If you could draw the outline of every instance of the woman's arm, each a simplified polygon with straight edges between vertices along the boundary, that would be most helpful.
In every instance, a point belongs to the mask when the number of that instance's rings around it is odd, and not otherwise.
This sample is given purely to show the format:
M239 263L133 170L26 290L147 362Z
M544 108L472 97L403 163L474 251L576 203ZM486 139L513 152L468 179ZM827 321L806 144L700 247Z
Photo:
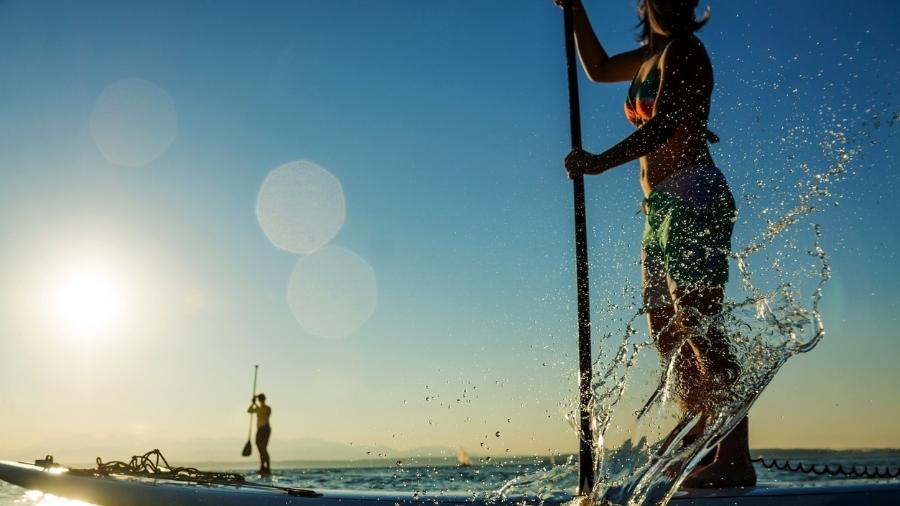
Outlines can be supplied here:
M670 44L661 58L661 80L653 117L625 139L611 148L597 155L578 150L572 152L566 160L566 167L570 174L598 174L651 153L667 142L673 135L678 125L693 122L707 114L708 96L711 90L711 74L709 70L709 61L697 39L678 39Z
M669 117L658 114L625 139L611 148L599 154L594 154L578 149L574 150L566 157L565 164L570 177L580 174L595 175L646 155L654 151L671 138L678 124Z
M572 4L573 24L577 49L582 66L588 78L595 82L613 82L630 81L641 65L645 54L644 48L639 48L610 57L600 43L592 27L588 16L580 0L573 0ZM562 6L563 0L555 0L558 5Z

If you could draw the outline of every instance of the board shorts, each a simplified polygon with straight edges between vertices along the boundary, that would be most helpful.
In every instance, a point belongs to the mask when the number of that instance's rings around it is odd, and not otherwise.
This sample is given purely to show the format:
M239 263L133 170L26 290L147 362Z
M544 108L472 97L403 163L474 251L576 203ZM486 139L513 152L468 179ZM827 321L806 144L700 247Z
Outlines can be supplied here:
M672 305L672 292L677 288L692 288L724 286L728 279L728 260L731 249L731 238L737 213L733 196L722 173L714 166L693 166L683 168L656 186L642 205L646 218L641 250L643 293L645 310Z

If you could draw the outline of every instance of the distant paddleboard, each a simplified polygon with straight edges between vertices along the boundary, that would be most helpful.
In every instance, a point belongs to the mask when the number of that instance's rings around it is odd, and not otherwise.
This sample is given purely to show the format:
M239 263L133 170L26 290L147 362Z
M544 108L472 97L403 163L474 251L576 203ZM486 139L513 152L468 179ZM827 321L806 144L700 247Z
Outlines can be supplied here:
M468 495L438 495L426 497L409 493L379 493L327 490L310 490L249 483L242 485L199 484L188 482L120 476L88 476L71 474L63 467L46 468L28 464L0 461L0 479L24 488L104 506L193 506L197 505L238 506L252 505L257 506L387 506L432 503L439 505L481 506L494 505L561 505L576 499L570 492L541 497L513 496L494 501L475 499ZM900 482L833 487L819 487L724 489L704 491L678 492L671 503L677 506L788 506L858 505L884 506L900 504Z

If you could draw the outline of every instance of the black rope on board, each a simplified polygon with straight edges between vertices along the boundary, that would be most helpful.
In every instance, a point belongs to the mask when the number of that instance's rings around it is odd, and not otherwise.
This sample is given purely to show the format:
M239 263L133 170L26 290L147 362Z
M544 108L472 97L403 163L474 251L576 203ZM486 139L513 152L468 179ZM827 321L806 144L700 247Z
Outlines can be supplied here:
M759 463L766 469L774 469L785 471L819 475L840 476L844 476L857 478L878 479L887 479L900 477L900 467L892 471L889 466L885 466L883 471L877 466L872 466L874 470L867 466L853 465L847 468L842 464L834 465L830 464L818 465L813 464L806 465L799 461L795 464L788 460L780 461L773 459L768 461L762 458L754 458L753 463Z
M96 460L97 467L93 469L68 469L68 474L80 476L103 477L114 475L120 475L187 482L204 485L230 485L251 488L282 491L290 495L309 497L316 497L322 495L312 490L255 483L246 481L243 475L229 472L203 471L190 467L171 466L159 450L155 449L142 455L133 456L129 462L119 461L113 461L103 462L99 456ZM45 467L52 467L56 465L51 456L34 464Z
M86 470L93 474L106 476L114 474L153 478L197 482L195 483L242 484L247 483L242 475L236 473L203 471L190 467L171 466L159 450L155 449L142 455L133 456L129 462L119 461L113 461L103 462L99 456L96 460L97 469Z

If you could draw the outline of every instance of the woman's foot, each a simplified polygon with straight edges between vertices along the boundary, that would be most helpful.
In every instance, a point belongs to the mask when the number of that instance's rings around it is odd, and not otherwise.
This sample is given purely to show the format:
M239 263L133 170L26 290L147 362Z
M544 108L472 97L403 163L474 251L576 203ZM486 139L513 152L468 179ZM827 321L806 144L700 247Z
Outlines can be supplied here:
M757 477L751 461L747 459L742 459L737 461L717 459L711 463L697 468L681 483L683 488L711 488L744 487L756 486Z
M719 444L716 450L710 453L716 457L707 464L709 456L704 457L700 465L685 480L682 485L687 488L709 488L754 486L757 480L750 456L748 439L749 435L748 421L745 416Z

